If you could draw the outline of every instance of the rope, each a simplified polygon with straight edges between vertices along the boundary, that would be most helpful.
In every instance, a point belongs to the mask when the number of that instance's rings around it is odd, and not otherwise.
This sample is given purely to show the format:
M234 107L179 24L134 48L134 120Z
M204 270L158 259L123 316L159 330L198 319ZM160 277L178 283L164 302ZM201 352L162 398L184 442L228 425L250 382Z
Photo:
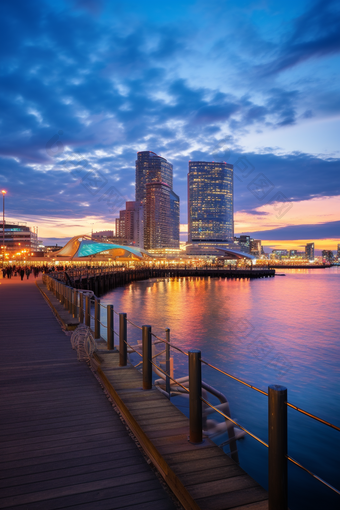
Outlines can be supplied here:
M220 415L229 420L235 425L249 435L268 448L268 444L263 441L259 438L243 427L235 421L211 404L206 400L202 397L201 398L202 402L203 402L208 406L213 409L220 414Z
M126 319L129 324L130 322L130 324L138 329L142 330L142 327L139 326L132 322L131 320L127 319Z
M168 378L177 385L181 387L188 393L189 393L189 389L174 379L157 365L151 361L150 361L152 365L165 375L166 377L170 377Z
M340 495L340 491L329 484L321 478L303 466L298 462L294 459L288 456L286 456L287 459L294 464L300 468L305 471L311 476L326 486L339 495Z
M141 357L143 357L143 355L137 351L130 345L129 345L127 341L124 340L124 344L125 342L126 344L132 351L136 353Z
M288 402L286 402L287 406L292 408L297 411L315 420L332 428L338 431L340 431L340 427L338 427L312 414L307 412Z
M268 396L268 393L256 387L251 385L240 379L212 365L202 359L201 358L201 362L208 366L225 375L231 378L256 391L267 396Z

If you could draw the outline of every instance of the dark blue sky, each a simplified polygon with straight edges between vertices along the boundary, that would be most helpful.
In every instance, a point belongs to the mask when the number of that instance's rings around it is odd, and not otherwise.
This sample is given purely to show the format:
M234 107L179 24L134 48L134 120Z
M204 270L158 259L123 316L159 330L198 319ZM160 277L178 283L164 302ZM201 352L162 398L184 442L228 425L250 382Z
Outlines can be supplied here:
M237 232L262 232L265 239L330 239L340 243L339 221L340 199L339 157L340 93L338 76L340 65L340 6L336 1L258 1L188 0L159 2L148 0L101 1L97 0L3 0L1 4L0 159L0 186L8 191L6 204L9 217L38 225L42 237L59 238L109 227L125 199L134 200L135 160L137 150L151 150L167 158L174 166L174 189L181 197L181 223L187 223L186 178L189 160L225 160L235 165L235 223Z

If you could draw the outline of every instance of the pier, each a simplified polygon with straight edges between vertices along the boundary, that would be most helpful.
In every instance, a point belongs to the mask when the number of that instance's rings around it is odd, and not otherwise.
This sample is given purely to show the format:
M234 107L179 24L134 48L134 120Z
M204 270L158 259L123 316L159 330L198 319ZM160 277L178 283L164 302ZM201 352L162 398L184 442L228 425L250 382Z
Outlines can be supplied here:
M85 363L80 363L70 345L70 337L65 335L50 308L33 280L20 281L19 276L10 280L0 280L1 340L1 406L0 509L19 509L45 510L74 507L97 510L120 508L134 509L175 510L176 506L153 469L146 461L144 454L133 439L103 391L99 383Z
M260 268L248 269L241 269L237 268L231 269L227 267L196 267L142 268L134 269L114 267L104 267L102 268L90 268L70 269L65 272L57 271L53 273L53 277L75 288L91 290L98 296L110 290L134 281L145 280L152 278L171 278L204 277L230 279L247 279L270 278L275 277L275 269Z

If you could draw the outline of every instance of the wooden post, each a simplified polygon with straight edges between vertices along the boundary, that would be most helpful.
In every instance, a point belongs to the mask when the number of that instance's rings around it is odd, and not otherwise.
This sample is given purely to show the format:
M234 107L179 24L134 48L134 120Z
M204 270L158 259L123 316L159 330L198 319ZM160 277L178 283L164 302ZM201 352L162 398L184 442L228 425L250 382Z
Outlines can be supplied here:
M272 385L268 387L268 443L269 447L268 452L268 476L269 510L287 510L288 506L288 492L287 455L287 389L279 385Z

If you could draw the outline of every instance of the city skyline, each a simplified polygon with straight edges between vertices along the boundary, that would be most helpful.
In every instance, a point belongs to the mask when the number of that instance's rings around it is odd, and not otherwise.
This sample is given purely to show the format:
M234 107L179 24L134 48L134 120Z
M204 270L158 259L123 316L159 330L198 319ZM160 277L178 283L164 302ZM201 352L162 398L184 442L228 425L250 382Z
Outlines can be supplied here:
M134 164L136 151L151 150L172 162L174 169L173 188L180 197L182 239L187 228L186 178L188 161L225 161L235 167L235 232L263 240L263 245L275 248L302 249L309 242L315 242L316 250L333 249L340 241L339 230L340 190L338 141L340 100L336 77L340 48L338 38L339 10L335 2L291 2L281 5L269 1L265 6L257 2L219 2L187 1L160 6L148 1L141 3L130 0L124 3L83 1L57 2L32 0L28 7L25 2L3 2L2 32L7 41L2 46L3 71L0 90L2 105L2 140L0 146L0 181L6 191L6 217L39 226L39 237L57 242L76 234L112 228L122 204L112 208L110 196L121 202L134 201ZM85 174L99 178L100 191L95 194L83 179Z

